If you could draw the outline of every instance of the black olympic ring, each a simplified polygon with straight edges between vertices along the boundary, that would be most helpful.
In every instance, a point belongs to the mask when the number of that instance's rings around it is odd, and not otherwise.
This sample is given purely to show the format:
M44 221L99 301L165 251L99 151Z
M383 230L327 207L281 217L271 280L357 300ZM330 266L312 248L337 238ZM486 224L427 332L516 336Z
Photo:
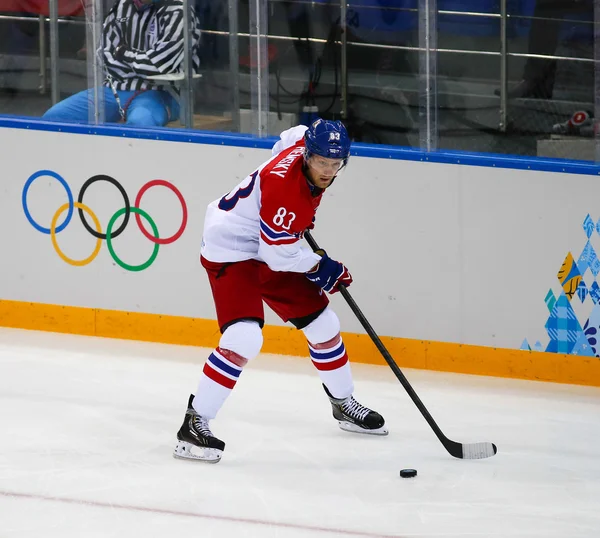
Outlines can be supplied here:
M125 203L125 208L124 219L120 227L111 234L111 238L116 238L124 231L127 226L131 212L130 202L127 194L122 185L115 179L107 175L99 174L90 178L84 183L79 192L78 201L81 205L83 202L83 197L85 192L89 186L98 181L106 181L114 185L120 191ZM78 210L81 221L83 225L90 234L99 239L106 240L108 235L99 233L88 224L82 209L80 207Z

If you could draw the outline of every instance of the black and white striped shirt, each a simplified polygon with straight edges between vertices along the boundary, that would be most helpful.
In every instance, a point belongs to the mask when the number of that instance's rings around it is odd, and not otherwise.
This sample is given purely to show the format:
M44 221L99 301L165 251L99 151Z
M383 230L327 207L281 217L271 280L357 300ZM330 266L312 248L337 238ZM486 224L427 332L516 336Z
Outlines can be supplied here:
M105 69L112 81L115 90L143 90L156 88L152 80L146 80L146 76L172 73L183 69L184 45L184 37L183 0L163 0L142 11L137 10L132 0L117 0L105 19L103 27L103 50ZM191 36L192 46L192 60L195 73L199 68L198 48L200 37L200 26L196 15L190 9L190 19L193 30ZM118 45L123 45L127 48L122 62L118 61L113 55Z

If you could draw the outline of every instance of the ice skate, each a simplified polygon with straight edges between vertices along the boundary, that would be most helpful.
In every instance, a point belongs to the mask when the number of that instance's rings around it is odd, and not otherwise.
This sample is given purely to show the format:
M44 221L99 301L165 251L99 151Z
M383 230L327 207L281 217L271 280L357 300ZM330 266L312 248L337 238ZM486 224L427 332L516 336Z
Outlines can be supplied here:
M330 400L334 417L338 422L340 428L346 431L374 435L387 435L388 433L383 417L378 413L362 405L356 401L352 395L344 399L337 399L332 396L325 385L322 385Z
M172 455L176 458L207 462L208 463L218 463L220 460L225 447L225 443L213 435L210 429L208 420L197 414L192 405L194 395L190 395L187 411L182 425L177 434L178 442Z

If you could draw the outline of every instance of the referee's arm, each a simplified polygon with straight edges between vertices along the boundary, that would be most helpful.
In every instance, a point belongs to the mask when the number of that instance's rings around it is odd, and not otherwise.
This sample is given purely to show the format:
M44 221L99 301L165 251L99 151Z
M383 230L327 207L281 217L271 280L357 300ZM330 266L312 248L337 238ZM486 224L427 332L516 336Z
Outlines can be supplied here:
M114 11L111 10L105 19L103 26L103 52L105 60L110 66L122 66L123 64L118 61L113 55L113 53L119 45L123 42L120 30L116 22L116 17Z

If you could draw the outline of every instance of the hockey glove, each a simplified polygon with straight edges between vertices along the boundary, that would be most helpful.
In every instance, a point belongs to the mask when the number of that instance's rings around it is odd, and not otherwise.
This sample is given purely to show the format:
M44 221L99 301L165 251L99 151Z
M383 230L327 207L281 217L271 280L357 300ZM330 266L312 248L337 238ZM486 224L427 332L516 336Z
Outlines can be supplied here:
M308 279L330 294L336 293L339 289L339 285L341 284L347 287L352 283L352 277L349 271L343 264L328 257L325 251L321 250L315 252L323 256L315 268L304 274Z

